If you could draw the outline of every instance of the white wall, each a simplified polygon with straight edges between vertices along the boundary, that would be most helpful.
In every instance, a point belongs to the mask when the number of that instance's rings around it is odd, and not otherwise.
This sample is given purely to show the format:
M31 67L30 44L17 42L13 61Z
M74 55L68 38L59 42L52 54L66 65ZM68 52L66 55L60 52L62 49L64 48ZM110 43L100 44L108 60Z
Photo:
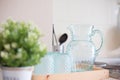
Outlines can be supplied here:
M57 34L58 35L59 35L64 32L68 32L69 31L65 28L69 26L67 25L74 24L90 24L95 25L95 28L100 29L102 31L104 39L104 43L102 49L100 53L101 55L99 56L104 57L113 57L114 53L110 53L118 49L120 45L120 37L119 33L120 31L116 25L117 21L117 0L53 0L53 22L54 22ZM120 57L119 49L114 57ZM98 45L99 43L97 39L99 38L95 38L96 44Z
M0 23L4 21L9 17L11 17L16 20L32 21L37 25L40 27L40 31L44 34L43 40L44 42L47 46L49 49L51 46L51 38L52 22L52 0L0 0Z
M118 57L120 54L120 53L117 52L120 52L119 45L120 47L119 30L116 26L116 13L117 9L116 2L118 0L0 0L0 22L5 21L10 15L13 19L18 20L24 20L26 21L31 20L35 23L40 27L40 29L45 36L44 38L43 36L43 40L46 44L49 50L51 50L51 36L52 22L53 24L54 23L57 36L64 32L68 32L69 31L65 28L70 24L74 23L85 24L93 24L95 25L97 29L99 29L103 32L104 36L104 42L103 47L101 51L101 56L104 57ZM97 44L98 46L97 38L95 39ZM53 17L53 22L52 19Z

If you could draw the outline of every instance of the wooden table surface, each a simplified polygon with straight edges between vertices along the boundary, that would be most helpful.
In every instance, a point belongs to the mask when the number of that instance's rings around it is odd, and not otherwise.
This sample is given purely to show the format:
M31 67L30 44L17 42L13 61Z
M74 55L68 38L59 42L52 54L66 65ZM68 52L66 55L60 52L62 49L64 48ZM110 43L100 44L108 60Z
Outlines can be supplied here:
M110 79L105 79L108 80L120 80L120 79L108 78ZM1 69L0 72L0 80L4 80L2 78Z

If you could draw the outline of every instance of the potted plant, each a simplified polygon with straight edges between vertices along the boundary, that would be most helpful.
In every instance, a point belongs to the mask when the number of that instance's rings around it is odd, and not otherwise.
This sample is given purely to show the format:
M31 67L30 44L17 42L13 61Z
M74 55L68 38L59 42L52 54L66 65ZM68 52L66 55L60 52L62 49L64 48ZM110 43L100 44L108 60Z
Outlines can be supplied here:
M35 25L31 23L22 22L18 21L13 21L12 19L8 19L6 22L1 25L0 34L0 65L2 69L3 75L3 79L6 80L31 80L32 72L34 64L35 65L40 62L38 61L45 55L46 51L46 47L41 43L40 42L41 35L36 25ZM30 77L27 76L31 75L30 76Z

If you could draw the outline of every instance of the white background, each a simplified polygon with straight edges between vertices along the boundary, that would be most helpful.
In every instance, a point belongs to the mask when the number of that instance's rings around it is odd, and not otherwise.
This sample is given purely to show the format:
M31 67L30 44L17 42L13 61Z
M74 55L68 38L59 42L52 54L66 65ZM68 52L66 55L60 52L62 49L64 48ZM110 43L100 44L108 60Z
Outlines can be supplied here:
M32 21L39 26L41 31L44 35L43 40L47 46L48 47L48 51L51 51L51 45L52 27L53 22L55 25L55 30L58 38L62 33L66 32L70 32L66 29L70 24L74 23L81 24L90 24L95 25L96 28L102 31L104 39L104 43L102 49L100 53L100 56L105 57L119 57L120 55L119 51L120 52L119 48L120 44L120 37L119 32L120 32L117 26L117 0L0 0L0 22L1 22L5 21L8 17L12 17L13 19L18 20ZM96 36L95 41L96 45L99 45L99 42L97 37ZM68 40L65 45L69 42Z

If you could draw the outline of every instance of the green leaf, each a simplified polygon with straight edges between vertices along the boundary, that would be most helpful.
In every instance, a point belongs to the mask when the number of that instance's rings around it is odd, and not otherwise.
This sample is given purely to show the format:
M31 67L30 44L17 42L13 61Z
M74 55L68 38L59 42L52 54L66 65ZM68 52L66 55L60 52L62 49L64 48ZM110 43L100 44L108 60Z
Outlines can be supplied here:
M32 23L28 23L24 21L15 21L11 19L8 19L6 22L1 25L1 29L2 28L0 32L0 61L1 66L15 67L24 66L29 66L37 64L44 55L46 54L47 48L42 45L43 44L38 44L40 40L41 36L41 34L37 26Z

